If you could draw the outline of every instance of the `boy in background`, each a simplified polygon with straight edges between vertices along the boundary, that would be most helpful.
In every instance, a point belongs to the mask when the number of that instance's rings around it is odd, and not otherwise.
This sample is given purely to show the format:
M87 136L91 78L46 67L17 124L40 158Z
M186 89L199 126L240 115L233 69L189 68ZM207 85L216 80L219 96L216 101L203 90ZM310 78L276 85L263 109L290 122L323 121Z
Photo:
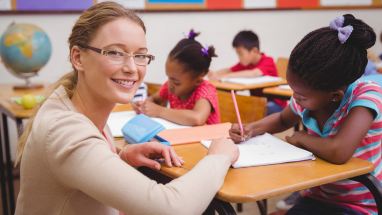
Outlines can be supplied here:
M234 38L232 44L239 58L239 62L235 65L229 68L225 68L214 72L210 71L207 77L211 80L220 80L223 78L253 77L266 76L278 76L277 70L273 58L266 55L260 51L260 45L258 36L252 31L248 30L244 30L239 32ZM281 111L286 105L286 101L278 99L269 100L267 104L267 115L277 112Z

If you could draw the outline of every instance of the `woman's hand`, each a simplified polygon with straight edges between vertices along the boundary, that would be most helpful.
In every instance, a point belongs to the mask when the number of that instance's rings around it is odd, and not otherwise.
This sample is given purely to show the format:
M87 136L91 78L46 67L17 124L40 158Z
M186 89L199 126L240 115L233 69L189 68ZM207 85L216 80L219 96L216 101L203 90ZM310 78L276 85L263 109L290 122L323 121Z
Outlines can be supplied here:
M244 141L247 140L253 136L254 136L253 131L251 124L247 124L243 125L243 133L245 134L241 135L240 127L239 124L235 123L233 124L232 124L231 128L229 131L230 138L236 143L239 143Z
M231 159L231 164L235 163L237 160L239 156L239 151L237 145L235 145L233 141L229 139L225 139L224 138L220 139L217 139L213 140L209 148L208 153L209 154L213 154L226 155L230 157Z
M141 144L132 144L126 145L120 153L120 157L132 166L136 167L145 166L150 168L159 170L161 167L160 163L156 160L163 159L165 164L170 167L174 165L178 167L182 166L184 162L175 152L173 148L169 146L156 142L148 142Z

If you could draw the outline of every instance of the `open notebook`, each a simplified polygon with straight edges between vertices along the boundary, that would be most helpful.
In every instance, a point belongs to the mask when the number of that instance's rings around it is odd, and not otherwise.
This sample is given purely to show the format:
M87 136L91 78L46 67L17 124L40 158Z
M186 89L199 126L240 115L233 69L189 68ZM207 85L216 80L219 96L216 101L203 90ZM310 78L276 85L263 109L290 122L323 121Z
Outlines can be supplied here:
M238 160L233 164L233 168L238 168L245 167L266 165L283 163L307 160L313 160L315 159L314 155L310 152L300 148L296 147L277 138L270 134L266 133L265 134L257 136L239 144L238 145L240 153ZM209 140L202 140L201 142L204 146L208 148L212 142Z
M107 121L107 123L110 129L113 136L114 137L123 137L122 131L122 127L126 124L125 123L137 115L134 111L123 111L121 112L112 112L109 117ZM185 126L173 123L164 119L158 118L151 118L161 124L167 129L171 129L186 128L190 126Z
M282 81L283 80L281 77L267 76L260 76L262 77L246 78L224 78L220 81L226 82L240 84L248 85L255 84L261 84L265 83Z

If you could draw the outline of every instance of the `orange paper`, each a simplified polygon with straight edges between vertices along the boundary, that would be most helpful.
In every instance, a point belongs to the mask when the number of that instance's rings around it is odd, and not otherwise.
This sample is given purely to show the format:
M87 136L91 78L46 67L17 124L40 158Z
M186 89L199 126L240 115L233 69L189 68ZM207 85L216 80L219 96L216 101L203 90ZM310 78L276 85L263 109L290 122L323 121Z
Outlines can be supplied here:
M188 128L174 129L168 129L160 132L158 135L166 140L171 143L171 145L183 144L188 143L199 142L202 140L208 140L222 138L229 138L229 130L231 127L231 123L222 123L220 124L197 126Z

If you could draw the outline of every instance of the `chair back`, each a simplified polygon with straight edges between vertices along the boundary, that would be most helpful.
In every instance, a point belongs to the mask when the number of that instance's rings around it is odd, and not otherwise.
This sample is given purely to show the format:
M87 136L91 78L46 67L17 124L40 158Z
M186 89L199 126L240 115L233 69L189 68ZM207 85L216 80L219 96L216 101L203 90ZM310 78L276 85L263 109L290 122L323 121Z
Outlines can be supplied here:
M279 57L276 62L276 66L278 74L278 76L284 79L286 79L286 75L287 69L289 58L281 57Z
M161 84L155 83L153 83L145 82L147 86L148 96L150 96L154 94L160 90Z
M247 123L255 121L261 119L265 116L266 112L266 104L267 100L263 97L236 95L236 99L238 104L240 114L242 123ZM220 118L222 123L227 122L237 123L238 122L233 101L232 102L232 97L230 92L217 90L219 105L220 113L221 117Z

